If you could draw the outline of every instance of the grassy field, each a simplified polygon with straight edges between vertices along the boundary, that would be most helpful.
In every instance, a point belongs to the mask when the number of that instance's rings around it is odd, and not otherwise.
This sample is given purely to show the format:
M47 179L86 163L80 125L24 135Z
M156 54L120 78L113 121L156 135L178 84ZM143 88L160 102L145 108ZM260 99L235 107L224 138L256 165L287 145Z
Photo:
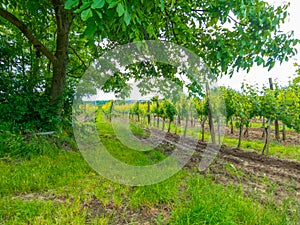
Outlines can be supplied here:
M169 179L161 183L142 187L131 187L111 182L94 172L81 156L80 152L66 151L62 149L57 149L53 143L44 144L46 148L54 147L53 151L45 149L37 154L30 157L30 159L6 157L0 160L0 223L5 224L183 224L273 224L299 224L296 215L284 206L278 206L271 203L261 203L251 198L244 197L244 191L242 187L225 186L214 182L209 173L203 175L195 170L184 169ZM97 116L97 127L104 143L109 144L111 153L115 157L125 161L129 164L146 165L160 161L165 157L160 149L148 152L132 151L113 138L113 130L100 112ZM138 135L143 135L143 131L137 125L132 125L133 132ZM23 150L33 146L24 144ZM45 139L42 143L47 143Z

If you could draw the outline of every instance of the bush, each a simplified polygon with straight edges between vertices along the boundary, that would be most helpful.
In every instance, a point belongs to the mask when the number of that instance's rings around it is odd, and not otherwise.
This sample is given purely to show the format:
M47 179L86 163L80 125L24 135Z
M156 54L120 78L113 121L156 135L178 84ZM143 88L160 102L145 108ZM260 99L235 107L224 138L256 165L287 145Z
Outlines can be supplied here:
M19 158L30 159L36 156L41 155L47 154L48 155L52 155L58 153L59 149L55 141L55 139L47 137L41 136L24 136L20 134L15 134L8 131L0 131L0 158L8 157L9 158Z

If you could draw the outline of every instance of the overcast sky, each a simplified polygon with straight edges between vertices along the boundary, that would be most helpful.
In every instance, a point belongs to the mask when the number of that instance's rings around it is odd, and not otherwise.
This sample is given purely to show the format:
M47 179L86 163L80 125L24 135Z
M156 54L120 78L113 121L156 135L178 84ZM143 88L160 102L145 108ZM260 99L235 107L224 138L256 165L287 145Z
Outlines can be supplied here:
M284 62L280 65L278 62L272 70L268 72L267 68L257 67L253 67L248 74L244 71L240 71L239 73L235 73L231 79L227 77L222 78L218 83L219 85L223 85L232 87L236 89L240 89L241 83L245 81L245 82L253 85L257 83L260 87L263 84L268 84L268 78L271 77L281 85L284 86L288 84L288 82L295 73L296 68L292 65L296 62L300 63L300 46L298 46L298 55L287 62ZM291 5L288 9L289 15L287 19L285 24L283 24L281 30L286 32L293 30L294 32L294 37L300 39L300 1L298 0L282 1L284 0L268 0L269 3L278 5L284 2L290 2Z

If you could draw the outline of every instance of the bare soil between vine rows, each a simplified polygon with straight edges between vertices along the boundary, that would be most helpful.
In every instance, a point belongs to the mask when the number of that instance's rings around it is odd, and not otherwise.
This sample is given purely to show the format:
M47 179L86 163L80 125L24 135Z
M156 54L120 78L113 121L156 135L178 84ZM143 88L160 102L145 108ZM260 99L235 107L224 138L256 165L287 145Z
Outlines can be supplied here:
M214 160L204 172L205 173L210 175L218 183L224 184L226 185L231 184L237 187L242 186L246 196L252 196L263 202L274 202L274 204L283 204L285 200L296 199L296 204L300 205L300 163L296 161L281 159L270 156L258 154L259 153L235 149L224 145L217 147L218 153ZM197 141L196 151L192 156L189 162L184 166L187 168L196 168L202 158L203 153L207 147L207 144ZM175 134L168 133L164 136L167 142L166 147L172 143L177 144L180 137ZM194 148L195 139L185 138L186 149L190 143L194 143L189 148Z
M282 145L300 145L300 133L298 133L294 131L286 131L286 140L283 142L282 140L281 142ZM263 134L264 128L251 128L250 126L248 136L243 136L244 139L249 139L254 141L261 140L259 141L264 141L265 137L264 139ZM231 138L235 138L238 139L238 131L236 128L234 134L231 134L230 132L230 128L228 127L226 127L225 131L225 135ZM270 137L271 140L276 140L275 135L275 131L273 130L271 130ZM282 139L282 130L280 130L280 138ZM209 132L208 128L207 127L207 132Z

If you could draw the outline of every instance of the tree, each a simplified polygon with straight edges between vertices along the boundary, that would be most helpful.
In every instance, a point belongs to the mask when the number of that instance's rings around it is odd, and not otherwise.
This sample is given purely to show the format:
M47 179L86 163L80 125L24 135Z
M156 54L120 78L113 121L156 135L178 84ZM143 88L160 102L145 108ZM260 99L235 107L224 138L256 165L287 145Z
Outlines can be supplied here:
M235 109L233 104L232 103L232 102L234 99L236 92L236 91L230 88L225 88L227 89L221 89L223 90L223 94L225 99L226 115L226 119L227 125L229 121L230 123L230 133L233 134L234 132L233 117L235 114Z
M279 112L278 119L282 120L283 124L289 126L287 127L295 129L298 132L300 132L300 85L296 82L292 82L289 86L285 88L280 92L278 96Z
M176 110L178 114L179 120L181 120L185 118L185 124L183 136L186 137L187 130L189 118L190 114L191 104L190 98L189 100L186 95L182 94L180 97L178 102L176 102Z
M201 100L198 98L193 98L194 104L195 104L195 108L197 112L198 119L200 120L201 126L201 141L204 142L205 140L205 123L207 119L208 115L208 103L206 99L201 99Z
M254 105L255 97L252 95L246 92L241 92L243 93L236 92L234 97L232 99L231 103L234 109L234 113L235 117L237 120L237 126L239 129L239 137L238 144L237 148L239 149L241 146L242 138L243 134L244 126L249 126L250 120L254 115Z
M279 110L279 106L278 102L276 98L276 93L273 87L272 79L269 79L270 84L270 88L264 88L263 93L260 104L262 105L260 107L261 111L261 115L268 119L268 123L266 128L265 129L265 134L266 132L265 139L265 144L261 153L264 154L266 150L266 154L268 154L269 149L270 137L270 130L271 122L275 120L277 117Z
M169 133L171 128L171 124L174 120L174 116L176 115L176 112L177 114L175 106L168 100L163 100L162 103L163 114L163 118L165 118L169 119L168 131Z
M137 121L140 122L140 118L141 112L140 108L140 104L137 100L137 102L135 102L131 109L131 113L132 115L136 115L137 117Z
M21 31L23 35L37 51L49 60L50 68L52 75L50 79L51 84L48 96L51 103L58 105L57 115L61 113L63 106L64 91L66 87L66 75L73 76L72 71L76 68L69 68L72 63L69 57L70 53L84 64L89 64L92 55L97 55L97 51L93 51L96 38L99 44L104 38L111 44L104 46L105 50L116 45L141 40L157 39L171 41L191 49L203 59L216 76L223 74L232 74L235 69L245 69L249 70L254 63L272 68L276 60L280 62L295 54L294 45L299 41L292 38L292 33L280 33L279 27L284 21L287 15L287 5L275 8L267 3L259 0L231 1L218 0L214 1L203 0L199 1L171 1L163 0L147 1L143 0L131 1L107 0L42 0L34 2L27 0L3 0L0 7L1 26L16 34ZM88 39L90 48L83 48L90 52L88 58L82 59L80 49L85 44ZM84 43L76 43L80 39Z

